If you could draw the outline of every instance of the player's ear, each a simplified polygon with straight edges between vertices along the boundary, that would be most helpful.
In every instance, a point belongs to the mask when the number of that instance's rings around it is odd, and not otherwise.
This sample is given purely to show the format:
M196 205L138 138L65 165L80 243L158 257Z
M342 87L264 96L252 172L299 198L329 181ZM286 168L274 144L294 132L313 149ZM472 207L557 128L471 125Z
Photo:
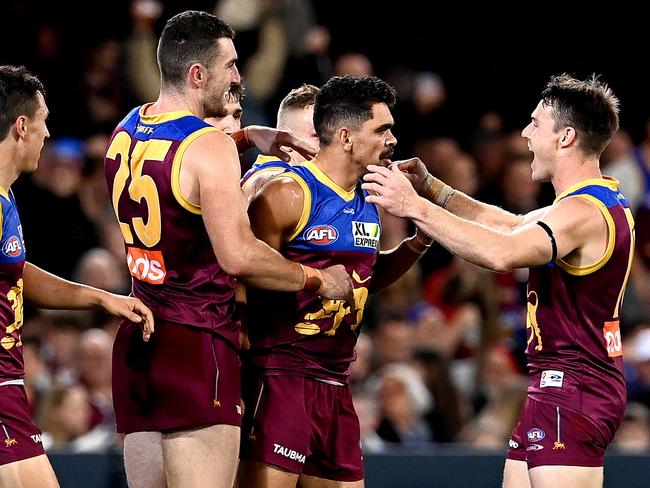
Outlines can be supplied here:
M338 134L339 141L344 150L347 151L351 150L352 146L351 135L350 130L344 127L339 129Z
M24 138L26 134L27 130L27 117L23 115L22 115L16 118L14 125L18 138Z
M562 129L562 134L560 139L560 143L561 147L566 147L570 145L577 137L577 133L574 127L568 126Z
M199 63L195 63L190 66L188 72L188 76L190 83L194 86L201 86L205 81L206 74L204 71L204 67Z

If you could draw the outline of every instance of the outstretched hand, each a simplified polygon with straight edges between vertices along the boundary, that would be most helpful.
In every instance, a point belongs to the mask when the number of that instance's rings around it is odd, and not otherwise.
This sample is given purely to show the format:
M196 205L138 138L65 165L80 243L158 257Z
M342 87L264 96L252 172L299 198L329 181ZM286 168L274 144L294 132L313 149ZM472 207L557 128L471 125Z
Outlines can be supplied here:
M143 331L143 339L146 343L154 331L154 320L151 310L136 298L107 293L102 298L100 305L106 312L116 316L124 318L140 325Z
M392 214L399 217L409 217L409 212L414 206L418 198L417 194L411 183L407 177L402 171L398 164L393 164L388 168L371 164L367 168L369 172L364 177L364 182L361 187L371 193L366 198L367 202L377 204L384 208Z
M286 162L291 161L291 154L282 148L290 148L296 151L309 160L315 156L317 149L312 146L308 143L296 137L289 132L284 130L280 130L262 126L253 125L246 128L248 139L263 153L275 156Z

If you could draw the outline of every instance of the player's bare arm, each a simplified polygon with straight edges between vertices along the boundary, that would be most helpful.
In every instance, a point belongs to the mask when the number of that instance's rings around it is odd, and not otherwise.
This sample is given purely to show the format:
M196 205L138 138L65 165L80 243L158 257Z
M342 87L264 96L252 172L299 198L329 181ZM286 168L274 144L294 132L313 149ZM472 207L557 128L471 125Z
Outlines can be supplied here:
M203 220L219 263L227 273L237 277L247 284L260 288L281 291L297 291L307 286L330 298L349 299L352 295L350 277L337 276L339 283L329 279L319 279L314 270L286 260L277 251L255 238L251 230L246 210L246 203L239 185L241 174L237 151L231 138L220 132L209 132L196 140L189 146L183 158L180 177L181 191L186 198L201 207Z
M317 151L312 145L296 137L288 131L261 126L251 125L233 134L232 136L236 143L238 151L241 152L251 147L257 147L262 153L275 156L282 160L287 162L291 160L291 155L285 148L290 148L302 154L305 158L310 159L314 157Z
M280 176L275 178L263 187L255 196L251 203L248 211L250 219L250 224L255 236L265 242L273 248L279 251L285 242L288 242L299 224L303 209L304 201L304 191L296 181L290 178ZM323 270L323 280L326 287L330 286L329 280L343 279L350 280L343 265L336 265ZM331 287L336 285L332 282Z
M422 161L418 158L413 158L403 161L394 162L407 177L417 192L426 199L443 207L452 213L465 219L481 223L485 225L505 231L512 230L524 222L524 218L495 206L480 202L465 194L448 186L442 181L430 174Z
M433 242L433 239L427 235L418 228L413 236L406 238L398 245L392 249L380 252L377 258L369 288L369 293L375 293L385 288L393 283L403 275L426 252Z
M363 187L375 194L368 197L368 201L382 206L395 215L412 219L417 226L428 235L433 236L444 246L462 258L480 266L499 272L506 272L515 268L541 265L553 260L553 247L547 231L535 222L519 226L513 231L504 232L488 226L459 217L417 195L407 178L395 167L391 168L369 167L373 172L366 176ZM571 264L596 262L605 250L605 239L597 237L599 232L604 233L605 219L596 215L601 213L596 206L583 199L571 198L556 203L545 215L543 220L552 233L556 244L556 258L565 258L572 260Z
M43 270L28 262L24 266L24 297L27 302L39 308L76 310L96 308L104 310L109 313L127 319L142 326L144 340L148 341L150 336L154 331L154 320L151 311L137 298L116 295L103 290L62 279Z

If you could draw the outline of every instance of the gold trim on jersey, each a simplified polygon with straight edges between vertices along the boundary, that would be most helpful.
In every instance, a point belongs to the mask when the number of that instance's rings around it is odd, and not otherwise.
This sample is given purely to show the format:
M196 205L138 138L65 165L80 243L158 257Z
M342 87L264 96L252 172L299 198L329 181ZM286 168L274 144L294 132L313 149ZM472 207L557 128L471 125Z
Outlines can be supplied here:
M312 198L311 191L308 185L302 177L296 173L292 172L285 172L281 176L291 178L299 184L303 190L304 195L302 213L294 231L289 238L290 241L297 237L304 228L308 221L311 213Z
M190 115L194 115L190 111L186 110L182 110L157 114L146 115L144 112L147 108L153 104L153 102L142 105L139 110L139 116L142 121L147 124L158 124L171 121L176 119Z
M201 210L200 205L196 205L189 201L182 193L180 186L180 173L182 162L182 158L189 145L200 136L209 132L216 132L219 130L214 127L211 126L205 127L194 132L185 138L178 148L172 163L171 178L172 193L179 204L184 208L190 212L199 215L201 214Z
M313 161L303 162L302 166L304 166L323 184L331 189L345 201L348 202L354 200L356 187L349 191L344 190L338 185L330 178L319 168L315 165Z
M2 187L0 187L0 196L1 196L10 201L10 198L8 190L6 190Z
M260 165L268 162L272 162L276 161L281 162L285 162L276 156L268 155L259 154L261 155L258 155L252 167L256 165Z
M616 227L613 218L611 214L603 202L591 195L587 194L572 195L566 198L582 198L587 200L594 204L600 211L605 219L608 229L608 241L606 249L603 256L593 264L585 266L573 266L560 258L556 262L558 266L568 273L575 276L582 276L590 274L602 268L609 260L613 252L615 243L616 231Z
M572 185L555 198L554 203L556 203L563 198L572 193L584 187L593 185L598 186L606 187L613 191L616 191L620 185L620 182L614 178L608 176L604 176L601 178L595 178L584 180L573 185Z
M620 306L623 300L628 280L630 275L635 249L635 223L632 212L630 208L624 208L624 212L630 229L630 245L627 268L625 276L615 307L613 318L616 319L619 317Z

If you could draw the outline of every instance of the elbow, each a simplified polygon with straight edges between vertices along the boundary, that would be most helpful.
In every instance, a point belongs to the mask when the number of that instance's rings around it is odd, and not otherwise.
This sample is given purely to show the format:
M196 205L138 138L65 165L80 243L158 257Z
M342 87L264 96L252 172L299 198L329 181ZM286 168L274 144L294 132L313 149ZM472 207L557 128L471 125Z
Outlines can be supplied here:
M234 277L239 278L246 276L249 272L248 260L245 259L245 257L237 253L236 254L225 259L220 259L219 263L222 269L229 275Z
M499 273L507 273L515 269L514 263L510 256L498 253L489 258L485 264L486 267L490 270Z

